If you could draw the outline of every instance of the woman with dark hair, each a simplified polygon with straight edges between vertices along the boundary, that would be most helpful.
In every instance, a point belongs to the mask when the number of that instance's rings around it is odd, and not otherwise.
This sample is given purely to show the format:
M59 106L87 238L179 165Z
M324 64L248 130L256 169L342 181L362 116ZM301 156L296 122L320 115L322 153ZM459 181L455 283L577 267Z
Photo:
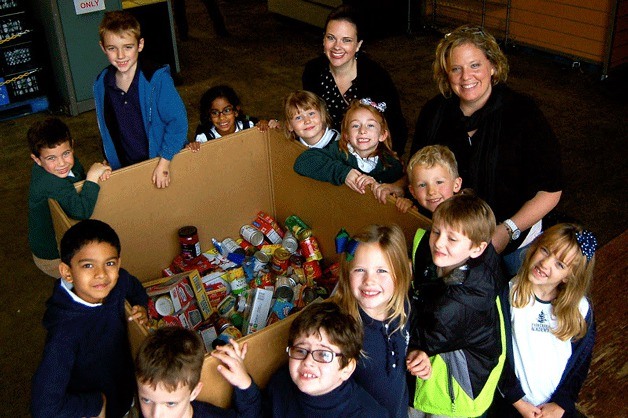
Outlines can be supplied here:
M368 98L377 103L384 102L386 106L385 115L389 125L394 151L401 157L407 141L407 126L401 110L398 92L388 73L378 64L362 53L358 54L363 43L363 37L360 31L359 18L355 10L349 6L343 5L331 12L326 21L323 42L324 54L306 63L302 77L303 89L313 92L325 100L336 130L339 130L345 112L352 100Z
M444 37L437 47L433 66L434 76L441 93L426 103L419 116L411 149L412 154L424 146L434 144L446 145L454 152L464 187L470 187L491 206L499 223L492 240L495 249L502 254L509 274L514 276L520 266L523 254L529 243L542 232L542 219L559 203L563 186L561 161L558 141L544 116L531 97L513 91L504 84L508 74L508 62L493 36L477 27L463 25Z

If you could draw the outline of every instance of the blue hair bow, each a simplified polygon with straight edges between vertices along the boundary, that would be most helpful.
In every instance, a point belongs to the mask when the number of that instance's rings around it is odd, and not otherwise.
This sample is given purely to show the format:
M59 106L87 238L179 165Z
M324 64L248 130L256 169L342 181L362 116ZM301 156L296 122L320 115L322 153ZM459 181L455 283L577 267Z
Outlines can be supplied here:
M582 232L576 232L576 239L581 249L582 253L587 259L587 261L590 261L594 255L597 248L597 240L593 233L587 230L583 230Z
M336 253L345 253L345 257L347 261L351 261L353 258L359 242L349 237L349 235L343 227L336 236L335 240L336 248Z

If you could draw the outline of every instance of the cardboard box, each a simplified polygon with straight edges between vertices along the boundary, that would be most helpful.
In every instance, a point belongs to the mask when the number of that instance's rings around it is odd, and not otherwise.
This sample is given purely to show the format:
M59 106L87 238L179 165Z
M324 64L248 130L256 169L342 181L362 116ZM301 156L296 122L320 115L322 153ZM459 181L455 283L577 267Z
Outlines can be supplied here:
M197 154L184 149L171 162L172 184L166 189L156 189L150 181L156 163L155 159L117 170L103 183L93 216L110 224L120 234L123 266L143 282L158 277L180 251L177 232L180 227L191 224L197 227L202 250L210 249L212 237L237 237L241 227L257 217L259 211L265 212L282 224L288 216L295 214L310 226L328 263L336 261L334 237L343 226L350 234L370 223L397 223L405 231L407 242L411 243L417 227L427 227L430 221L416 212L401 215L392 203L380 204L371 193L360 195L343 186L337 186L300 176L293 171L294 160L305 148L299 144L286 139L281 132L273 130L264 133L251 129L203 144ZM288 330L294 315L243 338L250 346L245 363L257 384L264 387L273 372L288 360L285 351ZM232 389L216 370L217 361L207 355L202 372L203 387L199 399L224 407L230 405ZM51 210L58 239L75 222L67 217L56 202L51 201ZM130 327L130 338L134 351L148 331L132 323Z

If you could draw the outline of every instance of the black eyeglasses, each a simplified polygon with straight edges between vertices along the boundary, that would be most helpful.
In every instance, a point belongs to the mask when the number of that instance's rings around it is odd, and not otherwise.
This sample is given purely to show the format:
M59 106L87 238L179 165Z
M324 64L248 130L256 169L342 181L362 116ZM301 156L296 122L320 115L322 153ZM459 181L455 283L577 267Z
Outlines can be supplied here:
M213 108L210 112L210 115L213 117L220 117L218 116L223 115L227 116L230 115L234 111L233 107L229 106L227 107L226 107L221 111L214 109Z
M299 360L303 360L311 353L313 358L316 362L323 363L331 363L335 357L340 357L344 355L341 353L336 353L332 351L326 350L308 350L303 348L292 346L286 348L287 355L293 359Z

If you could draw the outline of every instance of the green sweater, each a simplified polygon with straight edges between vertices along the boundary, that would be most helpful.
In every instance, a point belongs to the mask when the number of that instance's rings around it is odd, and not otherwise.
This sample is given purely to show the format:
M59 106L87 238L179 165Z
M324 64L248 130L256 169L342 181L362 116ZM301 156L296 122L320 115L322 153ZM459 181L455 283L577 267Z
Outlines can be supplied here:
M356 169L362 172L359 168L356 157L339 149L339 144L337 140L324 149L309 149L305 151L295 160L294 169L296 173L321 181L325 181L337 185L342 185L351 169ZM378 162L374 170L369 173L364 173L372 176L378 183L392 183L398 180L404 175L402 163L390 154L386 154L379 158ZM385 167L383 160L387 163Z
M99 184L89 181L85 182L80 193L75 188L74 183L86 179L85 170L76 156L72 171L74 177L61 178L46 171L34 162L32 169L29 196L28 231L29 244L32 252L38 258L50 260L59 258L58 248L48 203L49 198L57 200L63 210L72 219L86 219L90 217L94 209L100 188Z

